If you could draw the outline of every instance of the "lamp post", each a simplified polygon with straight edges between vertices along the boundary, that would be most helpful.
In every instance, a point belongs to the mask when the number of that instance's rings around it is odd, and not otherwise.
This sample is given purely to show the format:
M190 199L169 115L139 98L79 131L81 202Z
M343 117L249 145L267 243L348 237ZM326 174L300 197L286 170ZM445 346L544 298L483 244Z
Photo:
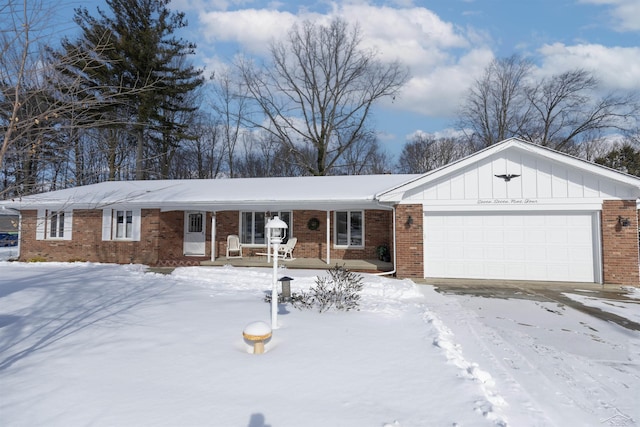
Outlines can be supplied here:
M277 282L278 254L279 246L286 234L287 225L284 221L280 220L278 216L275 216L269 220L265 226L270 243L273 247L273 273L271 299L271 326L272 330L278 328L277 323L278 301Z

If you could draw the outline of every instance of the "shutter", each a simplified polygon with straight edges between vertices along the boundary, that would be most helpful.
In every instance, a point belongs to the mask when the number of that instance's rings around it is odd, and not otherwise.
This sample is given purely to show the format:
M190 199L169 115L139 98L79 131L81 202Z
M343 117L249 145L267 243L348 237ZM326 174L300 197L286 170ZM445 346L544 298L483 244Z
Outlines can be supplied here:
M102 240L107 241L111 240L112 216L112 209L103 209L102 222Z
M133 209L132 212L132 240L135 241L140 241L141 239L141 210L139 209Z
M72 230L73 216L73 212L74 211L70 210L68 211L64 211L64 217L63 240L72 240Z
M44 209L37 209L36 226L36 240L44 240L45 238L46 225L47 215L46 217L47 211Z

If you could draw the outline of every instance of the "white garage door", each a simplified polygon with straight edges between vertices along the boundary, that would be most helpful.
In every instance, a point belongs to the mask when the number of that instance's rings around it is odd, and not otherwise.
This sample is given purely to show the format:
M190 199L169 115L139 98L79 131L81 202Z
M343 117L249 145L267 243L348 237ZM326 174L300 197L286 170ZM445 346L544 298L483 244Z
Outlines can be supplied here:
M596 230L597 216L594 212L576 213L537 213L533 214L511 213L439 213L425 213L424 233L425 277L497 279L587 282L596 282L598 268L595 246L598 240Z

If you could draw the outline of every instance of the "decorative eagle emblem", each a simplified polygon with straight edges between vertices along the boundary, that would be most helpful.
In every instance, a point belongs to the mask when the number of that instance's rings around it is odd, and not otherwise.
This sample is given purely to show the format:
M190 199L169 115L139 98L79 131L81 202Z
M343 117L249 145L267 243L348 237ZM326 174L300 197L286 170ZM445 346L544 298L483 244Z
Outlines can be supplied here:
M517 174L503 174L499 175L495 175L496 177L504 179L505 182L509 182L512 178L515 178L521 176Z

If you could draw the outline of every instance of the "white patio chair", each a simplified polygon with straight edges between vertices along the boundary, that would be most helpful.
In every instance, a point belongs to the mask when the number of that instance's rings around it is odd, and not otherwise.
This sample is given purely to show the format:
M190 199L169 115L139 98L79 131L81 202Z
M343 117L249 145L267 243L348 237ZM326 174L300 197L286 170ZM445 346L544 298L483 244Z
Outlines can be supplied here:
M242 258L242 246L239 239L238 235L229 235L227 238L226 258Z
M292 253L294 249L297 242L297 238L293 237L288 240L286 244L283 245L278 248L278 255L284 260L292 260L294 259L292 255Z

